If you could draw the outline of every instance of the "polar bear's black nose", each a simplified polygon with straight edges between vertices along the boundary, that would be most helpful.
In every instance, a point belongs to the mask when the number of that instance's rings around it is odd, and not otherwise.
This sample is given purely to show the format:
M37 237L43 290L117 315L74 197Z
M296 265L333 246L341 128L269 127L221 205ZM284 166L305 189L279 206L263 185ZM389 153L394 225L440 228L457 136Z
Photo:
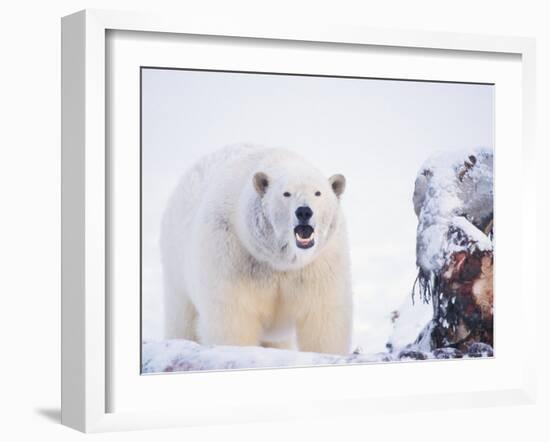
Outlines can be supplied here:
M306 206L300 206L295 212L296 216L301 223L306 223L309 221L313 214L313 212L310 207Z

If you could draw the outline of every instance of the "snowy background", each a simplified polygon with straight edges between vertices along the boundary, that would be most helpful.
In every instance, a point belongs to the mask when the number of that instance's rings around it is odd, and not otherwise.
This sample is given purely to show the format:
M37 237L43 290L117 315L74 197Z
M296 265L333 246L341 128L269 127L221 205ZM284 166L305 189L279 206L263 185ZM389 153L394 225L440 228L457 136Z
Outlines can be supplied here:
M386 342L393 331L391 312L401 308L401 322L407 324L392 341L410 342L431 317L431 307L418 304L410 309L410 292L416 275L415 248L417 222L412 203L415 177L421 164L435 152L462 150L480 146L493 147L493 86L386 80L351 79L144 69L142 75L142 262L143 266L142 307L143 340L161 340L163 327L162 282L158 242L161 216L168 198L182 173L203 155L228 144L247 142L273 147L285 147L297 151L327 174L342 173L348 178L343 203L349 229L355 311L353 345L370 354L384 351Z

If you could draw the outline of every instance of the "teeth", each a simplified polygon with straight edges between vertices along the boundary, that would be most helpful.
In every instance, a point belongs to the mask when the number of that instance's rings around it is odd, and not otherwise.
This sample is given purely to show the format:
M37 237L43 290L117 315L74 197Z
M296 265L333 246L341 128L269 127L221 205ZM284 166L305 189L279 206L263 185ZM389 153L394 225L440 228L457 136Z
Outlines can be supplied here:
M308 238L303 238L297 233L295 233L295 236L297 240L301 243L307 243L311 241L313 239L314 233L312 232Z

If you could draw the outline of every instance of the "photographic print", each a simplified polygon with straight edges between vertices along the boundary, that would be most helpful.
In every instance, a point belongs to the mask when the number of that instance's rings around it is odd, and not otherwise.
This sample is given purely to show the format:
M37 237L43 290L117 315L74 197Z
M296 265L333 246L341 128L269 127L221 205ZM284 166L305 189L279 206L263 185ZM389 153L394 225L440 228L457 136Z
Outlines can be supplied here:
M153 67L141 67L141 373L153 373L308 366L485 357L493 357L493 229L494 84L487 84L252 72L215 71Z

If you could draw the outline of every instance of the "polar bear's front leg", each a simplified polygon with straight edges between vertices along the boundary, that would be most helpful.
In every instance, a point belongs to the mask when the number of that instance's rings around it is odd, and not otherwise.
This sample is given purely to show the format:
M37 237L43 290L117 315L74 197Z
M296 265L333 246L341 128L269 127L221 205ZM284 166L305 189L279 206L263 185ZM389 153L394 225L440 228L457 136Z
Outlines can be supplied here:
M315 308L304 316L304 317L297 321L297 340L300 351L337 354L345 355L349 353L352 328L352 311L351 306L346 303L331 304L327 303L325 304L321 303Z
M353 324L353 299L347 254L338 250L329 250L312 265L308 266L288 280L283 287L288 299L292 300L296 314L296 335L299 350L313 352L337 354L349 354Z
M225 296L223 300L217 299L212 301L211 305L199 311L198 322L198 330L199 340L202 344L213 345L259 346L262 332L262 327L258 315L252 310L246 308L246 299L239 299L239 296L232 293Z

